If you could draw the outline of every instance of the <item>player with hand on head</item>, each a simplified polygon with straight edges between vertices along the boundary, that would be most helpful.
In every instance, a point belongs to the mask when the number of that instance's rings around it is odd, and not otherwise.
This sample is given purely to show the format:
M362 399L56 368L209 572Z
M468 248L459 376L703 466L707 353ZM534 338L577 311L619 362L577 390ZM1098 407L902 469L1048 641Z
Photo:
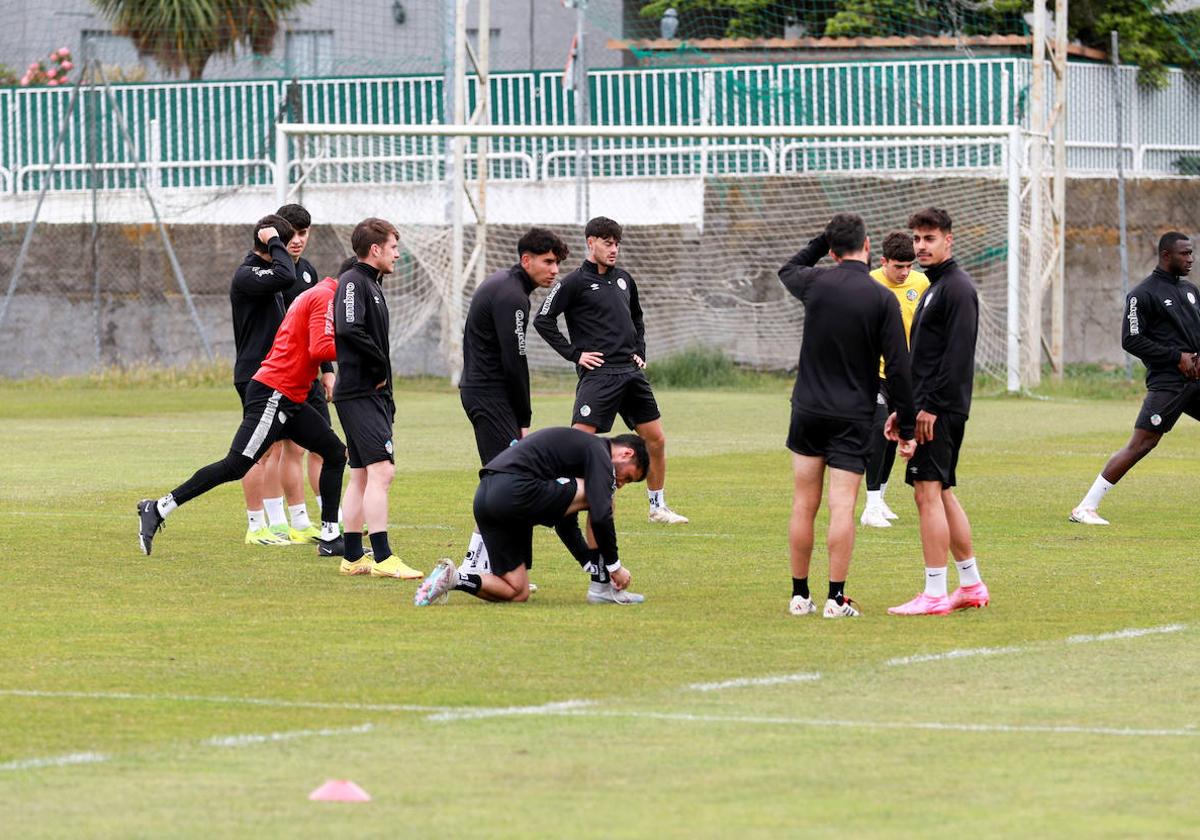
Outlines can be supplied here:
M902 456L910 455L913 447L913 416L904 328L897 299L869 276L870 242L861 216L838 213L816 237L779 270L779 278L787 290L804 304L804 324L787 446L792 452L794 492L789 534L792 592L789 613L800 616L814 613L817 608L809 593L808 579L814 540L814 521L821 502L825 471L829 469L828 525L829 589L823 612L825 618L857 617L861 612L844 591L854 543L854 510L859 484L866 467L878 385L878 367L881 356L897 411ZM836 267L814 267L827 253L833 256Z
M1146 365L1147 394L1128 443L1111 457L1087 493L1070 515L1069 521L1088 525L1109 525L1108 521L1100 517L1098 508L1106 493L1137 463L1152 451L1183 413L1200 420L1200 323L1200 288L1184 279L1194 266L1193 240L1181 232L1168 232L1158 242L1158 262L1155 270L1132 290L1126 298L1122 329L1122 347Z

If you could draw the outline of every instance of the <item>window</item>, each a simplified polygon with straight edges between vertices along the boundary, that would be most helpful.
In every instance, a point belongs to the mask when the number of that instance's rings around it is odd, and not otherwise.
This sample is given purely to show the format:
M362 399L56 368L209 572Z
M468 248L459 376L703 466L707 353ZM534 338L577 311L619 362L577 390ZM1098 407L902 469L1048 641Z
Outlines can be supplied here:
M333 74L333 38L334 34L332 30L290 30L286 32L285 55L286 66L290 75L299 76L326 76Z

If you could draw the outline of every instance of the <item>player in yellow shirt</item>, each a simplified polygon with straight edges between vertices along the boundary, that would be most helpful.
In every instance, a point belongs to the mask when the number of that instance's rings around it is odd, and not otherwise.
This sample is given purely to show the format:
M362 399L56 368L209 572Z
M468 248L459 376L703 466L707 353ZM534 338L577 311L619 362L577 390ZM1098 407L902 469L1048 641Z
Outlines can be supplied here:
M883 242L881 267L870 272L870 276L895 295L899 302L906 337L910 336L913 317L921 297L931 283L921 271L912 271L915 254L912 237L909 232L895 232L888 235ZM899 518L887 505L884 499L888 478L894 464L897 445L883 437L883 426L891 409L881 359L879 392L871 439L871 449L865 475L867 484L867 503L860 519L861 524L873 527L891 527L891 520Z

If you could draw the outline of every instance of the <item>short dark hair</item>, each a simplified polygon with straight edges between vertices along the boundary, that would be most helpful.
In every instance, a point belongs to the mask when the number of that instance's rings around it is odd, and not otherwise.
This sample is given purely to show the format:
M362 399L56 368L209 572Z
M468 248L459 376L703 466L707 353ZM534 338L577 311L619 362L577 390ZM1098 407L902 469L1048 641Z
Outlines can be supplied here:
M584 232L585 238L596 237L604 239L611 239L619 243L622 237L622 226L615 221L607 217L599 216L587 221Z
M541 255L549 252L553 253L559 262L566 260L570 253L569 248L563 240L551 231L538 227L531 227L520 239L517 246L518 257L527 253L535 255Z
M627 433L610 438L610 445L627 446L633 450L635 461L642 476L637 481L645 480L650 463L648 450L644 441L639 435Z
M908 226L910 230L927 229L936 229L944 233L952 233L952 222L950 216L945 210L934 207L928 207L912 214L908 220Z
M253 234L253 243L252 247L255 252L266 253L266 246L259 240L259 233L263 228L274 227L283 245L288 243L294 234L293 226L282 216L272 214L263 217L256 223Z
M1158 253L1161 254L1166 251L1173 250L1175 243L1182 240L1190 240L1189 236L1183 233L1176 231L1172 231L1163 235L1160 239L1158 245Z
M832 217L825 230L825 235L831 251L838 257L862 250L866 239L866 224L860 215L849 213L839 213Z
M360 259L367 257L372 246L385 244L390 236L395 236L399 239L399 232L390 222L376 217L370 217L358 223L351 234L351 246L354 253Z
M913 262L915 258L915 252L911 233L897 231L889 234L884 240L882 246L882 256L889 260L901 262Z
M338 277L348 271L358 262L358 258L354 256L350 256L343 260L338 269Z
M287 220L295 230L304 230L311 227L312 221L310 213L301 205L293 203L281 206L275 213Z

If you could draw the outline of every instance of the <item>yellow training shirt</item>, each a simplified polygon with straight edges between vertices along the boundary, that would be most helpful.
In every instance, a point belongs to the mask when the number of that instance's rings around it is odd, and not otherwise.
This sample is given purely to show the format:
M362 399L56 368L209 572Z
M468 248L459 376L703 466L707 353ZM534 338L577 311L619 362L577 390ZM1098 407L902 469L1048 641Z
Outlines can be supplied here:
M910 339L911 327L917 306L922 295L930 285L928 278L921 272L912 270L903 284L895 285L886 278L883 268L881 267L870 272L870 276L886 289L895 295L900 305L906 340ZM884 363L881 357L880 368L880 379L885 378Z

